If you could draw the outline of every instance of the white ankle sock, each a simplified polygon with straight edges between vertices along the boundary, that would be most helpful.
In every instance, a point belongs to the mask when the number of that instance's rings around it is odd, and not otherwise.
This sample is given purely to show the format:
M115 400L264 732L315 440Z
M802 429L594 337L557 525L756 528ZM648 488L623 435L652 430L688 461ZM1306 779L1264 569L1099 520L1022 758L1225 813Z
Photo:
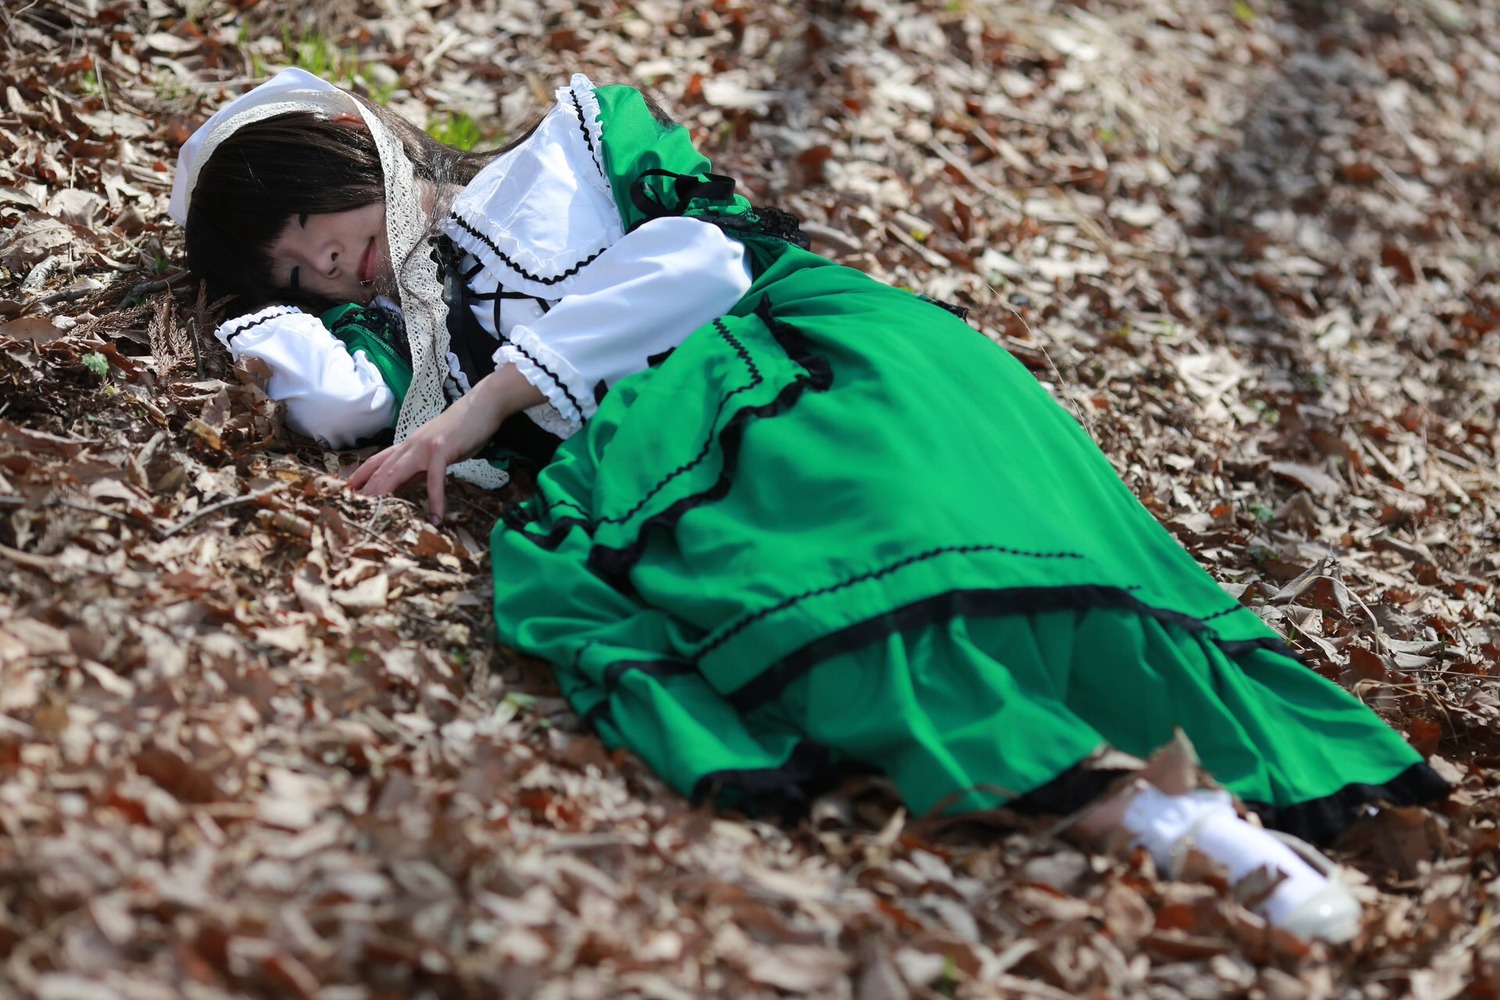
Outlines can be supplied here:
M1137 791L1125 812L1122 822L1137 843L1146 848L1163 872L1176 872L1192 848L1225 868L1232 885L1258 869L1268 868L1285 876L1273 892L1254 907L1273 924L1283 925L1288 915L1324 888L1328 879L1272 835L1238 817L1227 792L1203 789L1180 795L1169 795L1147 784Z

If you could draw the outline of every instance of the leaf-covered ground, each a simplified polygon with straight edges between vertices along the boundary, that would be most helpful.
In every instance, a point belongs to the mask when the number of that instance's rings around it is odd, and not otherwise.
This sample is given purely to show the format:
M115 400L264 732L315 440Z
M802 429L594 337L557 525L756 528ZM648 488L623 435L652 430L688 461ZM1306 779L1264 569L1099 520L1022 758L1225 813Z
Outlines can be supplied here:
M0 12L0 997L76 1000L121 997L853 997L1500 997L1500 832L1497 569L1500 528L1500 14L1493 3L1283 0L822 0L788 8L731 0L371 2L36 0ZM826 800L810 822L789 829L688 808L627 755L608 755L557 700L544 671L499 649L487 621L487 529L509 497L462 489L456 522L428 528L415 496L361 500L339 485L350 461L289 438L254 382L226 366L164 210L177 146L204 115L268 70L295 62L364 89L445 135L499 141L572 72L651 87L755 200L799 213L823 252L888 280L972 307L971 320L1020 356L1093 434L1140 497L1229 589L1434 758L1459 789L1441 810L1387 813L1339 845L1369 909L1358 941L1334 950L1273 936L1215 880L1160 880L1144 858L1084 856L1040 826L933 827L856 788Z

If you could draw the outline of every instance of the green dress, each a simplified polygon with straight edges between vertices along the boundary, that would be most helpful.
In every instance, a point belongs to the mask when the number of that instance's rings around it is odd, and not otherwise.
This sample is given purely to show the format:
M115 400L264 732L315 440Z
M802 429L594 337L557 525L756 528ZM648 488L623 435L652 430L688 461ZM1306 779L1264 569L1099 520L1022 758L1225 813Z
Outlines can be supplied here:
M744 236L755 260L755 284L730 313L692 333L668 358L616 385L538 477L537 494L497 523L492 540L496 621L502 641L551 662L565 697L610 747L628 747L682 794L749 811L793 815L847 768L883 771L917 815L996 807L1064 813L1099 790L1098 774L1079 766L1105 746L1146 757L1184 730L1210 774L1273 825L1321 842L1339 833L1372 798L1404 803L1439 798L1447 788L1403 739L1346 692L1307 669L1257 616L1228 596L1133 497L1091 440L1015 359L945 309L772 237ZM723 194L681 130L655 121L631 89L601 88L606 162L627 224L661 211L754 219L743 200Z

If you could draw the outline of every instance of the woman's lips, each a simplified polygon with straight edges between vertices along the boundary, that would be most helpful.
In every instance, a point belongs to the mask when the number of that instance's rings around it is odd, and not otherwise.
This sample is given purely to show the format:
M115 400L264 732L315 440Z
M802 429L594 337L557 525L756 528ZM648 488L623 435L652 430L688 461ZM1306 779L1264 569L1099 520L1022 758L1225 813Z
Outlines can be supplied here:
M363 285L369 285L374 281L376 266L376 240L372 238L360 260L357 275L359 282Z

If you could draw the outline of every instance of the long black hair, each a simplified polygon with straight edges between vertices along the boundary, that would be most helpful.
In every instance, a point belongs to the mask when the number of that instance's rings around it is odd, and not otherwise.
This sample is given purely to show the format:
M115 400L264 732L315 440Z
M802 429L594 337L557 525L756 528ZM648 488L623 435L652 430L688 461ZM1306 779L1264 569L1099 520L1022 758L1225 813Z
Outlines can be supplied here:
M311 112L291 112L244 126L225 139L202 167L191 197L185 228L189 267L206 284L211 297L234 296L228 307L231 315L252 311L272 301L293 303L317 311L337 304L307 291L278 286L271 270L270 249L292 218L302 214L337 213L385 200L384 178L377 145L363 121L335 121ZM501 149L467 154L441 144L405 119L365 101L401 140L418 178L439 183L465 184Z

